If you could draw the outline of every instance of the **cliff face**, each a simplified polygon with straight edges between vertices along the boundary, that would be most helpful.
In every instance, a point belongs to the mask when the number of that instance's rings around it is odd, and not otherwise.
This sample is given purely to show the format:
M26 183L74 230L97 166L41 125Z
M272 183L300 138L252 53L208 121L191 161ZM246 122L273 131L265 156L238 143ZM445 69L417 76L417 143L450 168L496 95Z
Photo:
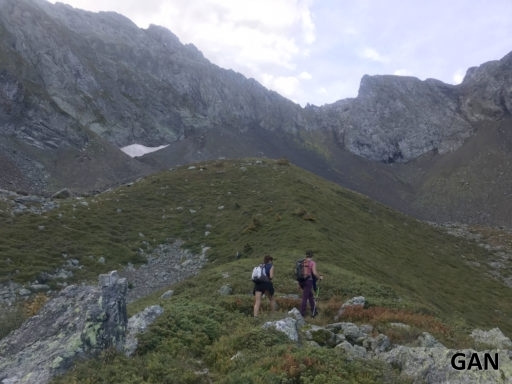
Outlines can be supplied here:
M172 32L154 25L143 31L122 15L106 12L90 13L61 4L52 5L43 0L0 0L0 159L5 165L0 173L0 188L47 194L65 186L80 192L100 189L180 163L223 157L259 156L286 157L299 165L368 194L375 188L357 176L377 167L376 182L388 182L391 188L401 188L390 169L380 170L380 163L408 164L428 154L444 155L459 150L481 125L509 118L511 109L512 54L469 70L462 84L454 87L432 79L424 81L409 77L387 76L363 76L358 96L320 107L310 106L303 108L239 74L213 65L192 45L183 45ZM139 159L130 159L118 149L136 143L152 147L170 145L165 149ZM348 158L355 170L340 169ZM393 205L408 204L402 200L395 202L384 201Z
M267 129L293 126L293 116L300 110L297 106L253 81L231 71L224 70L210 63L194 46L181 44L175 35L162 27L152 26L145 30L140 29L128 19L115 13L92 13L79 10L61 4L51 5L42 0L34 1L25 0L19 1L5 0L0 2L6 45L16 52L25 70L33 73L34 81L54 104L54 108L72 117L81 126L87 128L119 147L136 142L150 146L176 141L200 131L221 125L238 126L243 130L251 126ZM15 73L22 76L21 81L26 81L26 76L16 69Z
M225 130L241 137L249 130L295 131L301 107L234 72L222 69L212 64L193 46L181 44L170 31L154 25L143 31L125 17L114 13L89 13L61 4L52 5L42 0L1 0L0 5L0 102L1 143L5 145L3 153L9 163L24 175L35 173L26 180L16 179L14 174L5 177L4 187L24 189L28 187L36 191L52 190L53 184L76 184L76 189L84 188L92 182L78 183L69 177L72 165L59 172L49 165L59 157L49 154L66 148L77 158L86 151L91 140L95 141L107 158L97 162L118 163L121 170L113 170L125 176L112 179L122 181L127 175L144 174L149 169L141 164L130 164L128 157L122 160L118 148L135 143L151 146L173 143L188 139L201 143L206 133L216 130ZM8 151L11 146L38 148L38 157L21 148L16 150L41 164L38 169L29 160L24 168L24 156ZM80 164L72 163L73 169L81 169ZM229 156L229 150L222 148L223 155ZM113 178L99 174L101 180ZM29 181L38 179L37 187ZM102 173L99 164L96 171ZM88 157L98 156L92 152Z
M442 154L457 149L475 130L459 110L458 92L456 87L431 79L424 81L411 77L383 76L367 76L362 77L358 97L347 101L343 100L320 109L320 113L330 112L333 117L330 123L340 146L353 153L371 160L387 162L405 162L416 158L427 152L435 150Z
M455 151L470 137L474 134L478 124L506 119L512 114L512 54L508 54L503 59L486 63L478 67L470 68L462 84L454 86L432 79L421 81L417 78L386 75L380 76L364 76L361 81L358 98L343 100L320 108L317 112L324 121L324 128L330 127L337 138L339 145L353 153L372 160L387 162L406 162L417 158L426 153L433 151L443 154Z
M488 62L478 67L470 68L467 72L463 82L460 86L460 107L462 112L470 121L475 122L486 120L502 120L510 117L512 113L512 51L500 60Z

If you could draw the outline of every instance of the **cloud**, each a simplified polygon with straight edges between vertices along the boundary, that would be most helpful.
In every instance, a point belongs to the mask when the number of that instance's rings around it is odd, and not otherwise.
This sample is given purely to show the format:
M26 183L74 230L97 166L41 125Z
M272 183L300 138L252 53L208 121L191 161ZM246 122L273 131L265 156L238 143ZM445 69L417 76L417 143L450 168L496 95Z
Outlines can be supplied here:
M300 79L295 76L275 76L271 74L266 73L262 75L262 84L268 88L276 90L277 92L286 97L291 97L298 89L300 83Z
M262 0L247 2L236 0L178 0L163 3L158 12L158 23L168 27L185 43L193 43L211 60L222 66L230 68L235 64L251 71L254 77L262 76L263 71L257 68L274 66L290 70L295 68L294 58L302 54L307 54L307 46L313 43L315 39L314 25L309 10L309 0Z
M316 92L321 95L327 95L328 93L327 89L324 87L319 87L321 88L317 88Z
M453 84L458 84L462 83L466 73L466 70L459 69L453 74L452 81L453 79Z
M360 54L361 57L365 59L369 59L373 61L381 63L385 63L389 62L389 59L381 55L376 49L370 48L364 48Z
M272 89L293 100L305 91L301 89L302 81L312 77L305 69L300 67L300 60L309 56L311 45L316 41L316 31L311 9L312 0L260 0L251 2L235 0L177 0L166 4L159 9L159 23L166 26L185 43L192 43L200 49L209 60L222 67L232 69L254 78L268 88Z
M400 76L413 76L413 73L410 71L406 69L398 69L393 72L393 75Z

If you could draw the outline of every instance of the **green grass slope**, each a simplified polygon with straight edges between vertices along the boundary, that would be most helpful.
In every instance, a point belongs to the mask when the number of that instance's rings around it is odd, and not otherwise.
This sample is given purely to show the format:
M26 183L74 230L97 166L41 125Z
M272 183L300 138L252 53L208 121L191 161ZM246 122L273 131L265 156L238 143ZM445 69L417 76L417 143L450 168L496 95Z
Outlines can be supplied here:
M176 239L185 240L185 246L198 253L207 246L209 263L198 276L175 285L175 295L163 304L167 311L147 335L136 363L121 356L104 356L101 362L83 366L74 372L76 382L102 382L78 380L79 375L106 374L105 369L144 372L138 365L151 360L156 372L165 365L165 373L149 382L157 382L184 364L194 372L206 367L212 372L227 378L250 368L257 372L275 369L277 378L295 367L306 367L303 375L312 374L307 354L272 334L250 354L255 359L236 366L230 359L239 350L247 350L263 336L252 318L252 284L249 279L252 268L267 252L275 258L275 286L281 311L298 304L289 295L298 293L293 276L294 263L309 249L314 250L319 270L325 277L321 284L320 322L329 322L343 300L356 295L364 295L375 313L394 321L408 319L436 334L447 342L458 342L448 330L499 327L506 333L512 333L512 305L509 288L490 277L485 262L489 256L488 252L474 243L447 234L298 168L287 161L246 159L238 161L215 161L172 169L128 185L88 198L63 201L60 208L41 215L10 216L6 206L0 206L0 280L32 281L62 266L68 259L78 259L83 268L74 271L74 281L96 280L97 274L131 263L143 262L136 250ZM354 372L344 373L357 382L385 382L382 375L393 381L382 366L370 369L367 380L354 379L360 370L349 365ZM290 359L276 368L277 351L262 359L270 345ZM161 300L156 295L131 306L131 313ZM219 296L219 288L228 283L233 290L232 296ZM161 360L170 355L180 363L173 369L173 362ZM333 369L330 356L325 358L325 370ZM182 376L181 382L199 382L195 374L189 380ZM267 377L267 382L283 382ZM176 322L184 326L175 329Z
M508 118L497 122L490 122L481 123L473 136L469 138L458 150L441 155L428 155L395 168L399 176L415 190L407 210L417 217L427 217L434 222L459 222L484 225L511 227L512 207L510 196L512 185L511 169L512 157L510 149L512 145L512 120Z
M301 257L306 249L314 249L320 270L326 277L323 283L325 295L353 295L362 294L380 302L418 306L444 317L462 317L475 324L494 324L512 331L508 318L512 311L512 303L508 301L509 290L488 276L484 267L471 267L470 263L487 260L486 251L464 240L445 235L437 230L315 176L284 161L248 160L244 161L220 161L183 167L161 173L138 182L87 199L64 202L60 208L42 215L4 216L0 232L0 278L27 281L36 279L44 272L59 268L68 259L78 259L85 268L75 271L76 280L92 279L109 268L119 268L128 262L142 262L136 251L149 243L154 245L176 238L184 240L187 246L198 253L204 246L210 247L208 255L212 268L221 265L226 269L238 271L243 279L234 283L235 290L247 290L247 278L252 265L269 252L276 258L277 288L283 293L293 291L295 286L292 275L295 260ZM243 258L235 260L236 252L241 252ZM107 264L98 263L99 257L104 257Z

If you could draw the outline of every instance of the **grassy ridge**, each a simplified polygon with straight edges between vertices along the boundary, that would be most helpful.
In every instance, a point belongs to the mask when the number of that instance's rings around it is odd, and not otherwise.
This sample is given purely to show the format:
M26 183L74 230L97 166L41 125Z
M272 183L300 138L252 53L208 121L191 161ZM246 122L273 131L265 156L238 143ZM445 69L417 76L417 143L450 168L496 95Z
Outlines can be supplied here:
M353 193L283 161L249 160L242 161L218 161L170 170L135 183L87 199L64 202L60 208L43 215L3 216L0 231L0 279L33 280L61 266L69 259L78 259L83 268L74 272L76 280L95 280L98 273L117 268L129 262L143 262L136 250L175 238L183 239L188 247L198 252L204 246L211 247L208 255L212 268L231 271L230 281L236 293L247 293L247 279L253 264L268 252L276 258L276 288L282 293L297 292L292 275L294 261L302 256L306 249L314 249L321 272L326 276L321 288L324 297L364 295L374 304L408 308L434 314L442 318L457 321L462 319L472 326L498 326L506 332L511 332L512 303L508 299L510 289L487 277L485 267L473 268L466 262L483 262L488 256L485 250L464 240L447 235L425 224L397 213L360 195ZM235 260L236 252L241 252L243 258ZM97 261L104 256L105 264Z
M98 274L131 263L143 262L139 251L176 238L184 240L187 247L197 252L208 246L209 264L195 277L173 285L174 295L164 301L157 292L129 306L130 315L156 302L164 307L164 313L141 337L136 355L132 358L107 350L100 358L78 363L67 375L54 379L55 383L102 383L108 376L109 382L254 383L393 383L404 382L392 368L381 362L349 359L340 348L329 349L295 345L279 332L261 330L261 326L267 319L278 318L299 302L290 295L298 292L293 276L294 263L308 249L314 249L319 270L325 277L321 284L320 316L309 322L330 323L344 299L364 294L371 307L358 312L347 312L343 320L369 323L398 343L413 342L422 331L428 331L450 347L469 346L463 335L475 327L488 328L498 326L506 333L512 333L510 289L489 277L485 262L490 257L485 249L462 238L452 236L324 180L284 161L246 159L242 161L218 161L177 168L93 197L63 201L59 208L41 215L10 216L8 204L0 204L0 279L22 281L45 280L45 276L76 258L82 268L74 270L73 281L91 280L95 284ZM253 301L249 277L252 268L266 252L275 256L275 286L280 313L269 314L268 303L264 301L261 320L251 318ZM412 330L399 332L389 326L389 322L405 322ZM218 289L228 283L234 294L221 297Z

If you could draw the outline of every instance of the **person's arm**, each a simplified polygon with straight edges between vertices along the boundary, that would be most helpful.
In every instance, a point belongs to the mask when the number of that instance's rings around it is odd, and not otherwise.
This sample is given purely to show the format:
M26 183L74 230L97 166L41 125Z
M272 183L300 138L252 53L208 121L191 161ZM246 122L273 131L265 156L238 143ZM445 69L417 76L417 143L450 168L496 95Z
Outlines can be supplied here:
M313 275L318 279L322 280L323 278L323 276L318 274L316 267L316 263L317 262L313 263L312 270Z
M269 275L269 276L271 280L273 279L274 275L274 268L273 264L270 270Z

